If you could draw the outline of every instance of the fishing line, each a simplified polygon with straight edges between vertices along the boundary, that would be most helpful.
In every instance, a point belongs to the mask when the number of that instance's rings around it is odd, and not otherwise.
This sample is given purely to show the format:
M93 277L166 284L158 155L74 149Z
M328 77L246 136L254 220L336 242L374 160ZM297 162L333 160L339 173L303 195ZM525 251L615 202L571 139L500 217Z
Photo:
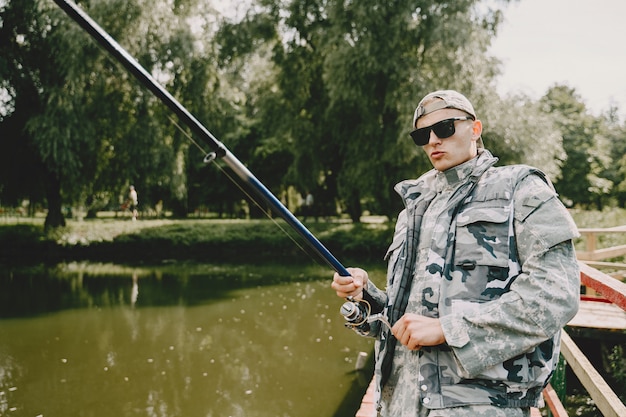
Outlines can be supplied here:
M200 150L202 154L206 155L209 153L203 149L201 145L194 140L192 136L185 131L176 121L174 118L169 115L167 115L168 118L177 129L194 145Z
M257 193L259 198L265 202L278 216L282 217L291 228L300 235L312 250L331 267L342 276L351 275L336 257L303 225L268 188L258 180L250 170L229 151L225 145L221 142L204 126L179 102L143 67L114 39L71 0L52 0L60 7L96 41L104 48L140 82L146 87L182 121L196 137L203 139L214 151L204 159L212 160L218 158L225 164L246 184Z
M319 265L320 263L285 229L282 225L277 222L277 219L271 216L271 211L263 207L235 178L218 163L215 161L215 157L210 156L212 152L207 153L201 145L181 126L177 122L174 118L169 115L167 117L178 130L194 145L205 155L204 162L209 163L214 162L214 165L251 201L252 201L257 208L271 221L303 252L310 258L312 259Z

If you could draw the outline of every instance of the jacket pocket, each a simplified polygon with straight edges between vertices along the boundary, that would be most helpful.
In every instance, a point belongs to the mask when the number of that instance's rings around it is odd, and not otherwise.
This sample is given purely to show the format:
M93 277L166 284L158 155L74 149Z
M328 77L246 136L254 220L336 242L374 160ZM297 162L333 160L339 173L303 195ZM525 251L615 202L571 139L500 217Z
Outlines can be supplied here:
M457 220L455 247L455 267L470 271L475 266L487 266L505 268L509 265L509 207L488 207L480 206L466 209L459 213Z
M461 297L473 301L488 301L497 298L507 291L511 280L509 265L510 267L509 216L510 210L506 207L488 207L480 206L460 212L457 222L454 258L454 276L461 278L450 283L446 293L451 298Z

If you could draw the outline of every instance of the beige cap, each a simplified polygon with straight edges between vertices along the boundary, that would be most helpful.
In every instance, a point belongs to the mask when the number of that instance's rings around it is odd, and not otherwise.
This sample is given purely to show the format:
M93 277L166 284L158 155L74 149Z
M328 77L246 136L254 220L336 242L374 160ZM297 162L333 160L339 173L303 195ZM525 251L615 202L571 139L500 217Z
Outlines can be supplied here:
M471 116L475 121L476 117L476 113L470 101L462 94L453 90L440 90L427 94L419 103L414 114L412 128L416 128L416 123L419 118L434 111L447 108L457 109L463 111ZM484 148L482 138L479 138L476 145L480 148Z

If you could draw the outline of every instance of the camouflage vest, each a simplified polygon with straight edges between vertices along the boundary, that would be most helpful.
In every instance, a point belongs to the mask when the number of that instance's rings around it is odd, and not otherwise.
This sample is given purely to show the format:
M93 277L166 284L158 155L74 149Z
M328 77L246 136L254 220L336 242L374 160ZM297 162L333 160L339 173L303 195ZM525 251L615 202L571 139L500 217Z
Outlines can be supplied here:
M420 291L420 311L413 311L431 317L442 317L460 309L466 311L474 306L497 298L507 292L521 269L517 254L513 224L513 195L517 184L528 175L536 174L552 186L543 173L536 169L522 165L499 167L491 166L498 160L485 150L478 158L472 172L451 197L447 206L450 224L434 234L425 267L415 272L417 243L424 228L436 226L421 224L421 219L434 195L433 184L434 170L415 180L402 182L397 188L405 200L406 210L399 220L393 242L388 251L388 285L385 311L392 325L405 311L409 292ZM429 393L419 401L427 408L438 408L477 404L490 404L506 407L524 407L537 406L544 386L558 357L558 334L536 348L491 368L482 375L469 378L460 375L453 353L447 345L422 348L419 352L419 386L413 393ZM379 339L376 344L377 399L380 405L381 390L387 379L395 346L395 338L383 328L379 328Z

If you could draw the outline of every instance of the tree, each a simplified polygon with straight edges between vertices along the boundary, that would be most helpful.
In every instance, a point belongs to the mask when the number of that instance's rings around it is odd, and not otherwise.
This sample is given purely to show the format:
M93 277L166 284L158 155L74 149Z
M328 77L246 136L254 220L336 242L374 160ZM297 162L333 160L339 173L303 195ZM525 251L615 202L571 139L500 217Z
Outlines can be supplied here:
M38 3L33 0L25 0L21 2L9 2L0 9L0 76L2 80L1 87L8 96L3 104L3 112L0 122L0 145L4 149L1 153L0 173L3 185L1 192L5 203L15 204L21 199L30 198L32 205L44 200L45 196L54 201L60 201L59 193L56 185L58 181L57 175L44 160L30 134L26 129L26 125L32 116L41 112L46 103L40 92L44 82L55 84L59 83L54 74L52 62L46 59L50 54L47 47L51 42L41 34L45 33L46 23L37 10ZM57 205L57 211L52 213L62 225L64 219L60 215L60 205Z
M360 194L352 200L366 196L377 202L376 211L390 216L396 213L399 206L390 185L402 178L413 177L431 168L425 156L408 138L413 111L419 99L429 91L442 88L457 88L480 102L479 91L483 91L493 75L486 52L491 37L500 19L498 11L479 12L478 2L468 1L456 2L406 1L388 2L371 1L346 4L335 2L331 19L335 30L328 56L325 76L328 82L334 117L331 122L341 133L333 136L342 142L341 159L345 164L340 170L339 187L348 195ZM351 215L355 221L358 211Z
M531 165L540 169L553 179L559 177L561 173L561 163L566 157L563 147L563 138L559 129L555 123L554 117L550 112L546 112L542 105L526 96L518 94L503 98L497 96L494 89L491 97L479 104L482 113L477 116L483 120L483 140L486 146L499 160L499 165L522 163Z
M608 151L608 160L605 161L605 169L599 173L600 177L610 182L611 186L611 198L621 207L626 207L626 125L620 123L618 115L618 109L613 107L600 117L600 134L602 138L601 146Z
M427 159L409 142L410 121L417 99L436 87L457 88L469 93L481 91L493 75L486 53L489 40L500 20L500 12L478 8L479 1L438 2L434 1L391 1L369 0L360 2L263 0L258 2L242 22L225 26L223 33L229 34L230 44L230 55L246 55L260 39L271 42L273 49L272 61L277 68L275 102L282 104L282 116L264 122L273 129L275 137L285 137L295 158L289 178L301 189L328 191L315 200L337 199L354 221L359 221L365 202L369 209L392 216L399 207L390 185L400 179L428 169ZM249 28L266 27L269 21L274 28L256 36Z
M11 96L12 111L1 120L3 130L8 128L4 145L32 152L31 161L23 168L31 174L41 173L35 177L41 189L46 189L48 214L45 227L63 226L62 205L93 206L114 203L132 182L138 187L143 205L163 198L179 209L178 213L187 214L186 161L188 141L169 119L162 105L92 41L87 34L50 2L27 0L22 2L10 1L2 10L2 63L0 70L6 77L2 86ZM189 13L193 13L194 0L171 3L156 3L142 0L124 1L83 1L82 6L149 71L181 97L181 101L210 89L210 67L194 65L196 41L186 20ZM205 117L215 109L197 106ZM198 82L204 83L199 90L190 91L188 86L198 87Z
M571 205L579 205L585 208L601 207L601 197L606 195L610 192L611 184L601 176L607 168L607 164L610 159L608 146L604 146L605 139L600 133L600 122L588 113L586 108L574 89L565 85L556 85L551 87L541 101L545 107L546 111L555 115L554 120L563 137L563 147L565 151L565 158L561 160L561 175L555 180L555 185L564 200Z

